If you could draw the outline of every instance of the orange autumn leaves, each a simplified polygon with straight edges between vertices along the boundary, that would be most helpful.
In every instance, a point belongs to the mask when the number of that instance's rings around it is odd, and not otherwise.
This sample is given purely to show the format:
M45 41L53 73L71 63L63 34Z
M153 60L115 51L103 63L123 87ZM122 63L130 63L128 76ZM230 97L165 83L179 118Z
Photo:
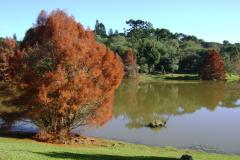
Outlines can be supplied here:
M11 39L8 38L4 39L4 40L0 42L0 80L5 80L6 82L9 78L9 67L11 67L8 62L9 62L11 56L12 57L16 56L20 53L19 52L17 49L17 45L15 41Z
M226 71L224 65L224 63L219 53L213 50L209 50L207 55L203 63L202 71L201 76L202 79L205 80L216 80L225 81L226 79Z
M139 66L137 65L137 61L136 54L134 54L132 49L129 48L125 55L122 57L124 62L125 68L125 75L127 78L136 79L138 76Z
M119 56L111 51L105 46L96 42L92 31L84 29L82 25L76 22L72 16L68 16L65 12L58 10L48 15L42 11L38 18L36 26L28 30L21 46L21 56L18 58L9 58L8 64L14 66L9 71L9 73L15 73L10 75L12 83L18 87L21 94L14 101L16 105L23 106L39 114L34 116L36 124L41 129L50 134L57 134L64 129L68 133L74 128L83 124L102 124L111 118L112 108L112 103L114 92L121 82L124 75L124 67ZM12 62L16 63L13 65Z
M132 49L129 48L125 55L124 55L123 59L125 64L128 65L136 65L137 63L136 55L133 53Z

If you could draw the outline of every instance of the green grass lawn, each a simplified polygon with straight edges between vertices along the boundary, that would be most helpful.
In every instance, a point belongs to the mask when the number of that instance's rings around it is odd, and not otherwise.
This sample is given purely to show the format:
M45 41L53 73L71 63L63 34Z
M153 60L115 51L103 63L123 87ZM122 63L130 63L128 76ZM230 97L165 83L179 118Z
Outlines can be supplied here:
M177 160L181 155L186 154L192 155L194 160L240 160L240 156L229 155L211 154L204 153L199 151L179 150L172 148L146 147L148 146L129 144L125 143L121 143L121 145L101 146L88 146L58 145L36 142L32 140L26 139L5 138L1 137L0 140L0 159L3 160L58 160L62 159L69 160L128 160Z

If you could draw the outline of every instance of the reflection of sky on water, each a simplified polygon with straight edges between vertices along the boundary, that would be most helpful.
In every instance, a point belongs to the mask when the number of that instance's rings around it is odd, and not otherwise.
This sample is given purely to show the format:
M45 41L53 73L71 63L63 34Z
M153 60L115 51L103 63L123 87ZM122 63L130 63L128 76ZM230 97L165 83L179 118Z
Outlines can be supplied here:
M234 104L238 106L240 106L240 100L236 100Z
M193 114L187 114L175 116L171 116L167 123L167 127L162 129L158 132L144 127L140 128L130 129L125 126L128 121L127 117L121 116L117 117L119 118L114 119L103 127L102 128L85 130L85 134L91 136L103 137L108 138L121 140L149 145L158 146L166 146L185 147L189 147L197 145L208 146L214 147L229 153L240 153L240 143L238 139L240 134L240 129L239 125L240 119L240 108L236 109L230 109L218 107L214 112L208 110L204 108L199 110Z
M27 132L35 132L33 133L37 132L37 127L30 121L32 120L23 120L21 121L16 121L12 126L12 131Z

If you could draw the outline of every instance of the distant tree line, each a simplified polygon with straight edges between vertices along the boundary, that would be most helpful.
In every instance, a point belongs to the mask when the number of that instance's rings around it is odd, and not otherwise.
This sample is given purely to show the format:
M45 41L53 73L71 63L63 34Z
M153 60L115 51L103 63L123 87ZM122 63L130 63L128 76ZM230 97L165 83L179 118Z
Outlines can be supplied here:
M95 26L94 30L96 41L104 44L113 51L121 56L124 62L129 61L124 58L129 58L129 48L137 61L132 65L129 66L129 63L125 63L125 72L130 68L130 72L135 74L137 70L141 73L191 73L196 74L201 72L203 63L205 58L208 54L208 50L214 50L220 54L227 72L235 74L240 74L240 43L233 44L226 40L222 43L212 42L207 42L192 35L188 35L181 33L173 33L166 29L160 28L154 28L152 24L149 22L141 20L133 20L131 19L125 22L129 26L122 32L110 28L108 32L103 23L97 20ZM41 23L41 19L36 24L36 26ZM16 41L17 39L15 33L13 37ZM18 45L20 45L22 41L17 41ZM0 41L5 39L0 37ZM129 75L127 71L125 75ZM47 15L42 15L43 17Z
M117 53L122 57L126 56L128 49L131 48L136 55L137 63L139 66L139 72L144 73L199 73L205 56L207 56L208 50L215 50L216 52L220 52L222 58L226 69L228 73L240 74L240 43L231 44L231 43L225 40L223 43L207 42L192 35L188 35L181 33L173 33L166 29L160 28L154 28L152 24L149 22L141 20L133 20L131 19L125 22L129 27L129 29L125 29L123 33L120 33L116 30L110 29L108 33L103 23L96 21L95 30L96 40L106 45L112 50Z

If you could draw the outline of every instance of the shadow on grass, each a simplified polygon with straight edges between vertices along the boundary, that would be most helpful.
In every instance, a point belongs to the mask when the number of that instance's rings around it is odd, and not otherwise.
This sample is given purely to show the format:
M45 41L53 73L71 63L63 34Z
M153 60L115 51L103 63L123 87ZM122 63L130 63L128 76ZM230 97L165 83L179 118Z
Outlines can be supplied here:
M110 155L92 154L82 154L78 153L60 152L55 152L45 153L33 152L33 153L49 157L49 158L62 159L79 160L178 160L180 159L172 158L161 157L143 156L124 156Z
M32 139L36 134L35 133L21 132L14 132L4 131L0 131L0 137L11 138L27 139Z

